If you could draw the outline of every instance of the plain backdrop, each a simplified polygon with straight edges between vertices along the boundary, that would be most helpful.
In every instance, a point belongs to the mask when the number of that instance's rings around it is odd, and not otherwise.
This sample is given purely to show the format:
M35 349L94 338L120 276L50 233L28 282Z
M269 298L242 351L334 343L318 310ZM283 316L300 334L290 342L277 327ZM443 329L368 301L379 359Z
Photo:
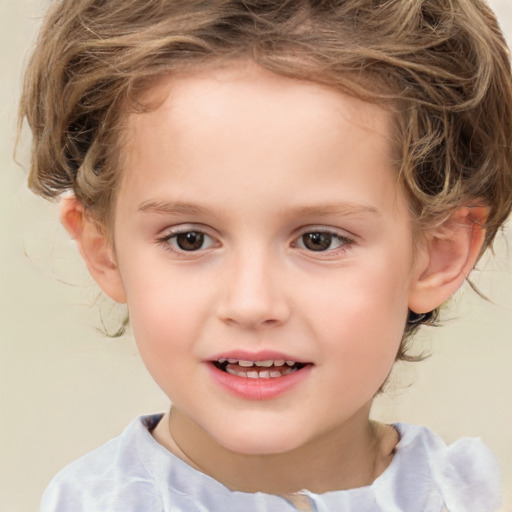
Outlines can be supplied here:
M22 69L47 3L43 0L0 0L0 377L0 512L27 512L37 510L41 493L55 472L69 462L119 433L135 415L166 410L169 401L151 380L142 365L129 335L117 340L107 339L98 329L102 325L101 308L106 329L113 329L123 312L103 301L88 277L73 245L58 223L56 206L33 196L25 186L29 144L25 133L18 154L19 166L13 159L17 105ZM423 331L417 342L420 348L430 350L434 355L423 363L397 368L388 391L375 404L374 417L388 422L399 421L428 425L449 442L466 435L482 437L498 457L502 466L507 500L504 510L512 511L512 260L506 241L512 242L510 228L497 242L495 259L481 263L474 279L494 303L485 302L467 287L455 297L447 314L447 327ZM497 12L504 31L512 37L512 0L494 0L489 3Z

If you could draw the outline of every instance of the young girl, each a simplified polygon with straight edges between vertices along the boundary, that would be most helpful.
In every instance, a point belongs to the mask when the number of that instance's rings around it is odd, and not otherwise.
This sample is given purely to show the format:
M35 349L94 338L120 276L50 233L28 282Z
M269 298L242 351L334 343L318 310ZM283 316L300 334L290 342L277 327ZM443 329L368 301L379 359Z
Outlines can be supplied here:
M419 326L436 322L439 307L461 286L512 208L512 84L506 47L492 12L480 1L283 0L262 2L234 0L75 0L53 3L27 71L21 110L35 133L30 187L47 198L61 197L61 220L78 246L92 276L109 297L128 306L132 331L148 371L174 404L167 414L137 418L120 436L65 468L52 482L43 497L43 512L240 510L397 511L493 511L500 505L499 473L492 455L479 440L464 439L448 447L429 429L402 424L386 425L370 421L370 408L396 360L409 360L408 343Z

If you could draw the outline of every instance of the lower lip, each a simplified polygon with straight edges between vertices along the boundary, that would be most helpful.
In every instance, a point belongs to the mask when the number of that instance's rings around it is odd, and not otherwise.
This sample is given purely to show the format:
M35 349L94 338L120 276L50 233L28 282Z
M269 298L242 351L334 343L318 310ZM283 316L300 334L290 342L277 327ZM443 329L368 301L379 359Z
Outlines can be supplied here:
M280 396L286 393L306 379L311 370L312 365L308 364L302 368L282 377L268 378L248 378L230 374L219 369L212 363L206 363L214 380L214 381L230 393L236 396L249 400L269 400Z

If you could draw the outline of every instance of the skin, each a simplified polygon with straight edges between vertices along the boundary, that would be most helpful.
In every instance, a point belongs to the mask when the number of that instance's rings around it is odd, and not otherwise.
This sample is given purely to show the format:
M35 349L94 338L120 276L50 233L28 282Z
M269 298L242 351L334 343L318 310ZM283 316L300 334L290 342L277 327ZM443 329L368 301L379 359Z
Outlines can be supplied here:
M72 199L63 204L62 221L75 238L94 278L115 301L128 303L133 332L146 367L174 405L153 433L156 440L192 465L234 489L282 494L306 488L318 492L368 485L389 466L398 437L393 428L369 421L371 402L394 364L409 308L417 312L430 311L449 297L460 285L476 259L484 232L474 227L475 212L464 208L419 241L414 236L408 205L397 184L397 174L390 156L391 115L385 110L320 85L281 77L246 62L166 78L152 89L149 99L159 106L144 114L132 114L127 117L121 186L117 197L113 233L107 236L89 221L79 203ZM255 354L263 350L279 351L294 360L308 362L308 374L289 390L269 400L249 400L229 393L212 379L208 361L233 349ZM193 250L180 249L178 233L203 232L204 243ZM306 234L319 233L328 243L324 250L311 250Z

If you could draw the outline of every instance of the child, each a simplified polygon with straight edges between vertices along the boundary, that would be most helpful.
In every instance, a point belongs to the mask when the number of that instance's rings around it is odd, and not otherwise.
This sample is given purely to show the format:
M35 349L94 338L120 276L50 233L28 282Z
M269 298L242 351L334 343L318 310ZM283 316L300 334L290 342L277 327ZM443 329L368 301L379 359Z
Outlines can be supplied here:
M21 110L35 133L30 187L42 196L61 199L61 220L78 246L92 276L109 297L128 306L132 331L148 370L173 403L170 413L136 419L120 436L59 472L43 496L42 511L181 511L204 510L494 511L499 505L499 473L488 450L477 440L463 439L449 447L424 427L379 424L370 420L370 407L397 359L409 360L408 343L417 327L436 321L438 309L462 284L512 208L512 86L507 50L494 16L481 0L289 0L257 2L250 0L75 0L53 3L27 71Z

